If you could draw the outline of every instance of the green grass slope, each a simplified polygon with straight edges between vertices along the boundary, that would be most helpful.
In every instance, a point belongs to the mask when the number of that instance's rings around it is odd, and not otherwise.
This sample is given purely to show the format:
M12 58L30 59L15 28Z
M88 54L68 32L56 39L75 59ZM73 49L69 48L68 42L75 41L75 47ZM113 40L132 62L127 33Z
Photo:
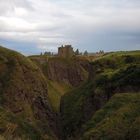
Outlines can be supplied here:
M1 139L3 138L5 140L10 139L14 140L15 139L19 139L23 140L30 139L34 140L34 139L36 140L43 139L42 135L41 137L41 132L27 121L26 119L21 119L23 118L18 117L13 113L3 108L0 108L0 135L1 133L0 137Z
M90 121L84 126L85 132L81 139L82 140L127 140L136 140L140 139L140 94L125 93L123 94L117 94L113 96L110 100L103 108L96 112Z
M140 82L140 51L135 51L137 52L121 52L121 54L117 52L116 54L109 54L99 59L94 61L91 63L92 67L92 71L90 73L89 80L84 84L78 88L69 92L62 97L61 104L61 113L63 129L64 139L78 139L78 138L83 131L82 130L82 126L89 121L94 114L94 113L107 103L112 96L117 93L140 92L140 86L139 88Z
M44 140L42 139L56 140L55 115L51 108L48 100L47 81L45 77L38 67L34 63L24 56L14 51L1 47L0 48L0 138L6 139L10 139L14 140L17 139L28 140L26 139L33 140Z
M67 84L58 82L57 81L47 80L48 95L48 98L51 104L53 109L54 109L55 112L59 113L60 108L60 104L61 98L64 94L72 89L72 87Z

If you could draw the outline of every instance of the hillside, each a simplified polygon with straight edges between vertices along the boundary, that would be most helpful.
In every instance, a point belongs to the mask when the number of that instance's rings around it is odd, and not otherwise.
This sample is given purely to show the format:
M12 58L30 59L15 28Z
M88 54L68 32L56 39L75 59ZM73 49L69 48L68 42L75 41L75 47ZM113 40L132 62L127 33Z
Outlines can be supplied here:
M26 57L17 52L1 47L0 48L0 140L69 140L136 140L140 139L140 86L140 51L121 52L117 52L105 54L99 57L88 58L88 56L83 57L80 56L67 59L55 56L51 57L45 56L34 56Z
M47 56L43 55L45 56L30 56L29 58L38 65L41 69L47 80L48 88L48 95L51 103L55 111L59 112L59 109L61 97L62 96L67 92L79 86L88 79L89 70L90 68L89 61L85 59L80 59L76 57L75 57L68 59L63 58L55 56L56 57L51 57Z
M140 92L140 78L139 80L140 74L140 51L136 51L138 52L126 52L112 53L104 56L92 62L91 61L92 68L92 72L90 72L90 73L88 81L78 88L71 91L64 95L61 100L61 107L60 109L63 128L64 133L64 139L78 139L83 131L82 126L86 124L94 115L96 111L102 108L110 99L114 94L119 93L129 93Z
M47 82L43 74L38 67L27 58L20 54L14 51L1 47L0 48L0 138L7 140L12 139L12 140L16 139L27 140L27 139L32 140L39 140L43 139L56 140L57 129L56 118L56 114L52 110L49 103L48 99Z
M114 95L104 107L95 113L93 117L88 122L84 127L84 134L81 139L82 140L92 140L90 139L98 140L102 139L107 140L128 140L126 139L132 140L136 140L140 139L140 94L132 93L134 94L123 93L125 94L118 94Z

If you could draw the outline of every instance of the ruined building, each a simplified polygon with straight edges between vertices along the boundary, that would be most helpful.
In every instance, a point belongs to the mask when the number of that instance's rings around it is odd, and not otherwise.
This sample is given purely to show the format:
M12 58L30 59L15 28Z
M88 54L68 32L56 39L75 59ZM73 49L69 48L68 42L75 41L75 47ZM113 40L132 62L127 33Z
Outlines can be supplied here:
M63 46L62 44L62 46L58 48L58 56L66 58L69 58L73 56L74 54L74 53L73 49L71 45L67 45Z

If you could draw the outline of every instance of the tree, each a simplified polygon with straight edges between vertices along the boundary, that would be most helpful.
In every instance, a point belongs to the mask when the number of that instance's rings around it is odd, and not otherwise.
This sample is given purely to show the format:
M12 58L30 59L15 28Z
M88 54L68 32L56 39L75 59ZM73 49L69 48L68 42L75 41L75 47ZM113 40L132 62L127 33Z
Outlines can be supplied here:
M85 56L89 55L88 54L87 49L84 53Z
M101 54L104 54L104 51L102 50L101 49L99 53Z
M79 51L78 48L75 52L75 55L79 55Z
M48 51L44 52L44 55L51 56L51 52L46 52Z

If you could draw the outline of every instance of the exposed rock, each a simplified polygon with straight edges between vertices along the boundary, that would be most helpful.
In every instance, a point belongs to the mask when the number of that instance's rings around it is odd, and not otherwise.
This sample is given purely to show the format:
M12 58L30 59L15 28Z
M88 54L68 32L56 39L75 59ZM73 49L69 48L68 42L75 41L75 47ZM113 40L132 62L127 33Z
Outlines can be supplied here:
M91 67L88 61L86 60L80 60L80 59L75 57L67 59L66 58L54 57L47 58L43 57L30 57L31 59L32 60L37 63L42 70L44 74L45 74L48 79L56 82L56 81L61 83L65 83L75 87L79 86L82 82L86 81L88 77L89 71Z
M0 55L4 57L7 61L0 60L0 67L3 66L2 74L1 72L0 75L0 85L2 85L0 88L1 93L0 98L0 102L5 110L9 110L12 113L16 115L16 117L19 117L23 116L23 120L27 121L30 124L34 124L34 126L41 130L43 131L42 136L42 138L47 134L55 139L56 139L56 135L58 134L57 128L56 115L52 110L49 103L48 98L47 83L45 78L43 74L38 67L34 64L28 59L21 55L13 51L7 50L9 49L0 48ZM37 124L39 120L39 125L37 125ZM43 126L43 124L45 126L45 130Z
M71 60L58 59L60 60L54 59L50 60L48 62L48 71L47 69L48 74L48 78L51 80L57 81L60 82L64 82L73 86L79 86L82 82L86 80L88 76L88 72L87 70L89 66L88 64L89 64L88 62L84 61L83 62L75 59L76 60L71 59Z

